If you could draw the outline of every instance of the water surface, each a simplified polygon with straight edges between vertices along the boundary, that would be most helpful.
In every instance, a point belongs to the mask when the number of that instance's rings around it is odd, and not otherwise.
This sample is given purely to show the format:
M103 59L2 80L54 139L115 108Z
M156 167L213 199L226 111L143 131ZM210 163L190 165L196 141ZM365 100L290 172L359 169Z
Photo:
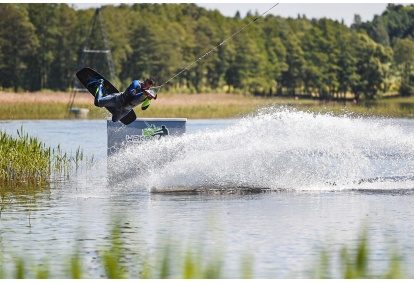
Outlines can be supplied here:
M99 252L111 245L108 236L117 220L123 228L122 238L128 250L139 259L143 254L155 257L167 242L179 251L191 245L203 248L207 259L215 251L220 251L225 260L224 273L227 278L240 277L241 260L246 256L253 257L254 278L292 278L309 277L317 264L322 249L329 250L333 259L338 259L340 249L345 245L352 247L356 244L363 228L368 231L373 273L383 271L395 245L407 266L414 264L414 120L336 117L280 108L268 108L251 117L231 120L188 120L186 135L161 141L149 146L136 146L128 148L107 160L106 151L106 120L27 121L4 121L0 123L0 129L12 134L22 126L30 135L36 135L49 146L60 146L68 152L75 152L79 146L86 155L93 155L96 161L92 168L83 168L66 181L19 202L17 198L3 209L0 219L0 248L4 262L11 262L15 255L50 263L55 277L64 276L64 268L54 263L72 255L74 247L79 247L87 272L91 277L98 278L104 273L99 267ZM262 193L252 193L245 188L256 188ZM131 277L139 277L137 270Z

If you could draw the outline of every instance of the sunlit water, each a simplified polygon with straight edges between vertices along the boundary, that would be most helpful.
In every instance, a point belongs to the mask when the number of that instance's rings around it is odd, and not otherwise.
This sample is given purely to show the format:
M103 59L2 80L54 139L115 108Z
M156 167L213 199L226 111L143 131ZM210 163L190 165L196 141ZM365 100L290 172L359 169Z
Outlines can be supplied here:
M128 250L138 256L130 261L132 265L143 254L155 258L167 243L182 251L189 246L202 247L207 258L213 251L219 251L226 261L224 275L233 278L241 275L241 260L247 256L253 258L254 278L278 278L309 277L316 268L322 249L332 251L332 257L336 260L343 245L355 246L363 228L367 228L374 272L383 271L395 246L408 266L414 264L414 120L337 117L280 108L268 108L249 117L230 120L188 120L187 134L181 137L169 138L141 146L129 147L106 160L106 121L5 121L0 124L0 129L12 134L21 127L31 135L35 135L49 146L60 146L68 152L75 152L79 146L86 156L94 155L95 162L92 168L84 168L64 182L28 201L6 205L0 217L0 250L6 263L16 256L44 261L54 268L53 274L57 277L64 275L64 268L54 264L73 255L75 246L79 248L87 273L94 277L99 277L104 273L99 268L100 252L110 245L108 235L117 220L123 228L122 237Z

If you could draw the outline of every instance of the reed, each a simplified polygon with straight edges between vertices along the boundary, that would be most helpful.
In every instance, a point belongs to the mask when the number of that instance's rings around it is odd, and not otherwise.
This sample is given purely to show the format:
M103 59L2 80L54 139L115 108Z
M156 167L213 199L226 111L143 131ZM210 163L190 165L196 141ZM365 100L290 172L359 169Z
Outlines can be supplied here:
M391 257L388 260L388 269L383 271L382 273L373 273L369 268L372 263L372 259L370 257L369 239L367 235L366 228L360 235L358 242L355 247L343 246L339 255L340 278L347 279L399 279L407 277L402 270L402 262L398 254L397 248L393 248ZM321 253L319 262L319 266L314 269L315 278L331 279L339 276L332 274L332 269L329 267L333 266L332 261L332 255L330 258L328 251L324 248Z
M361 116L414 117L414 98L388 97L372 101L361 101L357 104L347 101L325 101L299 97L295 98L287 97L260 97L248 95L222 94L172 94L162 93L158 99L154 101L149 109L143 112L137 109L137 116L150 118L163 117L185 117L191 119L201 119L232 118L242 116L258 109L272 105L279 106L289 106L302 110L320 113L331 112L335 114L350 113ZM35 119L58 119L77 118L68 111L69 94L38 93L21 95L6 93L0 93L0 120ZM111 116L107 111L93 106L93 97L88 94L78 94L74 107L89 109L88 119L103 119Z
M145 257L142 251L137 252L124 247L122 233L128 233L117 226L110 233L110 246L97 252L99 256L97 260L98 266L94 265L94 269L98 268L104 272L99 278L118 279L136 278L145 279L217 279L229 277L223 269L225 262L219 252L209 258L200 248L194 249L190 244L184 252L174 250L168 242L156 247L160 254ZM354 246L344 246L338 255L329 256L326 248L321 250L319 264L312 270L305 270L304 274L309 274L309 278L317 278L326 279L330 278L349 279L399 279L408 277L402 271L402 263L396 251L387 262L388 269L374 274L369 267L372 262L369 247L369 239L365 232L360 235L358 243ZM69 261L53 262L54 267L50 267L45 260L38 264L28 264L23 255L14 257L14 265L11 270L6 271L2 262L4 258L0 254L0 278L13 278L17 279L32 278L43 279L54 278L53 270L65 264L65 278L79 279L84 278L94 278L83 267L83 261L79 254L79 248L77 248ZM240 276L231 276L235 278L246 279L253 278L253 260L249 257L244 257L241 261ZM339 270L335 270L335 275L331 274L333 263L339 260Z
M0 105L0 120L12 120L35 119L65 119L67 116L67 106L63 103L8 103Z
M56 149L47 146L36 137L31 137L21 128L17 132L17 138L0 131L0 187L22 185L27 184L28 186L48 184L51 179L58 179L67 176L71 170L79 168L79 165L84 161L89 162L91 161L85 158L81 149L77 149L75 156L70 156L60 148L60 144Z
M30 183L43 183L49 178L50 172L50 163L51 155L50 150L45 147L37 138L29 137L26 133L25 135L22 128L17 131L18 137L14 138L5 133L0 132L0 180L2 184L13 182L19 183L23 182Z

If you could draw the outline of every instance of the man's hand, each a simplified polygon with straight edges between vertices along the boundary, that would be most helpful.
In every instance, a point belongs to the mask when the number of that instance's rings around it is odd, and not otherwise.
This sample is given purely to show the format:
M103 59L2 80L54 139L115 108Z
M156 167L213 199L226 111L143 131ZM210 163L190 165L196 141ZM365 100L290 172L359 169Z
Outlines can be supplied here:
M156 97L148 90L144 90L145 95L150 99L152 99Z

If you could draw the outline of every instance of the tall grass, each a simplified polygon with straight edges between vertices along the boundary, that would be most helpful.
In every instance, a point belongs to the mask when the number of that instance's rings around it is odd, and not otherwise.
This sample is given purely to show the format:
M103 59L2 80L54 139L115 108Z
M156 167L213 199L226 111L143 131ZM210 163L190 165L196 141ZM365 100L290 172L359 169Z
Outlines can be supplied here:
M331 112L336 114L340 114L352 112L357 115L370 116L403 117L414 118L414 98L393 98L381 99L373 101L361 101L358 105L348 101L349 102L331 101L333 102L303 98L296 99L288 97L269 97L239 96L225 95L208 100L204 99L197 100L198 95L188 95L183 97L175 95L163 94L165 98L164 102L158 101L154 101L149 109L143 112L137 108L137 116L150 118L159 117L169 118L184 117L191 119L201 119L232 118L244 115L263 107L272 105L281 106L289 106L297 108L298 110L313 111L319 113ZM40 102L29 103L21 102L0 104L0 120L35 119L63 119L76 117L68 114L67 101L50 103ZM98 108L91 103L76 103L76 107L89 109L88 119L102 119L110 117L110 113L104 109ZM193 102L187 102L186 97L193 99ZM175 102L178 99L180 103Z
M141 251L137 252L125 247L121 235L126 232L117 226L109 233L110 247L97 251L98 257L94 265L94 270L102 270L102 274L98 278L119 279L137 278L142 279L213 279L228 278L229 276L224 269L225 261L219 251L215 256L207 256L199 247L195 249L190 246L184 251L176 251L168 244L162 244L156 248L160 253L149 256ZM369 240L365 233L361 233L357 244L353 246L344 246L340 252L332 257L328 256L326 248L320 253L319 264L309 271L304 268L304 274L309 274L309 278L316 278L327 279L331 278L344 279L396 279L409 277L402 272L402 264L396 251L387 261L388 269L375 273L368 268L373 261L370 255ZM28 260L23 260L24 255L18 255L14 257L13 265L10 270L5 270L3 263L3 257L0 253L0 278L13 278L17 279L30 278L44 279L54 278L53 269L64 267L65 275L58 278L68 278L77 279L97 277L86 270L83 264L84 261L79 254L78 247L68 261L63 259L59 262L53 262L53 266L48 266L47 260L37 264L28 264ZM231 275L232 278L249 279L254 278L253 269L253 261L251 257L243 257L240 262L240 276ZM339 261L339 270L334 270L335 275L331 274L335 261ZM319 261L315 257L315 262Z
M78 169L81 164L88 165L94 162L93 158L85 158L82 151L79 147L74 156L69 155L60 148L60 144L57 148L48 147L36 137L31 137L21 128L17 132L17 138L0 131L0 218L4 209L17 203L27 203L26 207L28 214L29 224L30 226L31 207L31 203L35 201L34 195L41 191L49 190L51 182L57 182L68 178L71 173Z
M24 133L22 128L17 131L18 138L14 138L5 133L0 132L0 180L3 184L13 182L19 183L23 182L30 183L41 183L46 181L50 175L50 170L51 150L47 148L36 138L30 137Z
M62 178L68 175L71 170L75 168L77 169L84 158L83 152L78 147L75 156L70 156L60 148L60 144L56 149L47 146L36 137L31 137L21 128L17 132L17 138L0 131L0 187L5 186L24 184L33 185L40 185L48 183L53 178Z
M63 103L25 103L7 103L0 105L0 120L9 120L32 119L62 119L66 118L67 114L67 104Z
M370 258L370 250L369 239L365 230L361 234L355 247L343 246L338 256L339 258L339 262L341 278L346 279L398 279L405 278L406 276L403 271L402 264L396 248L392 249L392 254L388 261L388 269L386 269L381 273L373 273L370 268L372 261ZM315 277L318 278L329 279L337 277L337 275L332 274L332 262L329 258L328 251L324 248L320 255L319 266L315 268Z

